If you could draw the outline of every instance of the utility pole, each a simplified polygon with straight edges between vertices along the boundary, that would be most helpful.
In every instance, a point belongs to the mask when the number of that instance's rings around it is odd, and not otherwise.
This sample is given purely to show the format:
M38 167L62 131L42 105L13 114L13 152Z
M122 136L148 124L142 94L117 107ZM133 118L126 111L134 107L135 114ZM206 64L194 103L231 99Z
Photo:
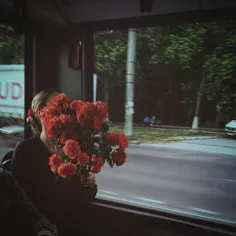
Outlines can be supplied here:
M97 100L97 74L94 73L93 76L93 102L96 102Z
M126 94L125 115L125 134L130 137L133 133L133 124L134 104L134 90L135 70L136 49L136 29L129 29L128 32L128 43L127 58L126 79Z

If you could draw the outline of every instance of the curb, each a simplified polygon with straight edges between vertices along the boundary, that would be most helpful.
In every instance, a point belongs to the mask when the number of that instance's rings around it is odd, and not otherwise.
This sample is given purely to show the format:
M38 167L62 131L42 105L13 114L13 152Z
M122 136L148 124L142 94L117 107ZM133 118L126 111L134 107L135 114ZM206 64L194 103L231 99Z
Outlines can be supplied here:
M212 139L223 138L226 136L222 135L215 136L217 135L213 136L198 136L190 137L192 136L187 137L183 137L179 136L180 137L175 137L164 139L161 140L156 142L157 143L161 143L163 141L174 141L178 142L176 141L192 140L197 140L202 139L200 140L208 139ZM136 144L134 145L143 144L150 144L146 142L134 141L129 141L129 144Z
M183 137L179 136L181 137L176 137L165 139L163 140L168 141L174 141L178 140L176 141L183 140L195 140L202 139L200 140L205 139L215 139L224 137L226 136L220 135L216 136L216 135L212 136L197 136L193 137L189 136L187 137Z
M141 144L141 142L139 141L129 141L129 144Z
M162 125L160 126L154 125L154 129L164 130L168 130L183 131L191 131L213 134L220 134L224 133L224 129L210 128L202 128L200 126L198 130L194 130L189 127L190 128L183 126L174 126ZM145 127L144 125L135 123L132 125L135 127ZM113 122L112 124L117 125L124 125L124 123L117 122Z

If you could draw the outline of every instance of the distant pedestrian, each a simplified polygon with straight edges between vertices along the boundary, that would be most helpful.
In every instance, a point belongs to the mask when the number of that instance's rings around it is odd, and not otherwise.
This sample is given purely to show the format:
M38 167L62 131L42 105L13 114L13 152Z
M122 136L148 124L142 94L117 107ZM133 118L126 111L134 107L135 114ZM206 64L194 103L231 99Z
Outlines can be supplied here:
M152 116L150 122L150 127L153 127L155 125L156 117L154 116Z
M145 126L150 126L150 118L146 116L143 121Z

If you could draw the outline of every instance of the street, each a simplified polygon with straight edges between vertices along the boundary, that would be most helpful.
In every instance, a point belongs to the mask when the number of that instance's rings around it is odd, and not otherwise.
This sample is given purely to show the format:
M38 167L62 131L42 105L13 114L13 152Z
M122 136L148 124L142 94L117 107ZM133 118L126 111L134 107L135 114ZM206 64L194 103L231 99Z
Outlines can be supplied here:
M193 140L189 141L149 145L131 145L127 151L128 159L127 163L122 167L114 167L112 170L108 165L97 177L99 192L98 197L115 201L119 201L128 204L132 204L148 208L196 217L204 218L209 220L218 221L231 224L236 224L236 140L220 139L212 139L208 140Z
M124 166L111 168L106 164L102 172L97 175L97 183L99 187L98 198L129 204L137 205L141 207L155 209L161 211L167 211L173 213L186 215L192 217L199 217L208 220L218 221L230 224L236 224L236 140L223 138L219 139L194 140L190 140L179 142L152 144L130 145L127 151L128 160ZM0 156L1 156L12 148L0 148Z

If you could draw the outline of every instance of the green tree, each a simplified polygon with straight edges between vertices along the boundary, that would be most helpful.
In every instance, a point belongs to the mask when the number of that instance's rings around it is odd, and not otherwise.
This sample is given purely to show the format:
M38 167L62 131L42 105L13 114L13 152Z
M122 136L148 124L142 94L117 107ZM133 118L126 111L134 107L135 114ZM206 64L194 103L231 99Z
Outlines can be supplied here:
M216 98L219 106L221 107L222 111L228 114L232 120L236 107L236 30L233 31L226 31L225 36L221 43L216 47L212 55L207 62L208 72L209 70L208 77L209 83L212 84L211 88L205 91L205 93L209 100Z
M109 108L109 91L114 89L115 87L120 85L125 82L124 79L126 64L127 39L127 35L123 31L123 38L116 40L106 40L95 45L95 71L103 84L104 97L104 101ZM109 86L109 84L112 85L113 86Z
M200 107L203 96L209 100L214 100L222 107L223 111L232 115L235 108L235 90L236 48L236 41L235 37L236 21L223 21L217 22L198 23L174 26L158 27L148 27L137 30L137 53L136 84L140 85L141 90L144 91L146 86L150 83L149 79L156 68L163 70L166 78L175 79L175 69L182 68L183 72L182 85L183 102L191 108L195 104L195 115L199 116ZM104 41L104 43L96 46L96 70L102 76L109 77L114 85L123 84L125 79L127 46L127 31L123 31L124 35L123 40ZM149 92L147 96L153 96Z
M0 64L24 64L24 43L23 38L22 36L18 37L0 36Z
M200 105L202 97L202 95L206 95L207 99L211 100L213 99L217 101L219 105L221 105L224 111L232 115L235 108L235 71L236 67L235 60L236 44L235 35L236 21L222 21L220 22L200 23L184 25L179 27L179 33L169 34L170 43L166 50L166 55L170 61L180 63L185 70L191 70L192 74L199 73L199 78L198 83L195 83L195 98L192 97L196 104L195 116L199 116ZM186 99L190 103L194 103L190 99ZM193 81L190 77L189 82ZM192 86L190 90L194 90Z

